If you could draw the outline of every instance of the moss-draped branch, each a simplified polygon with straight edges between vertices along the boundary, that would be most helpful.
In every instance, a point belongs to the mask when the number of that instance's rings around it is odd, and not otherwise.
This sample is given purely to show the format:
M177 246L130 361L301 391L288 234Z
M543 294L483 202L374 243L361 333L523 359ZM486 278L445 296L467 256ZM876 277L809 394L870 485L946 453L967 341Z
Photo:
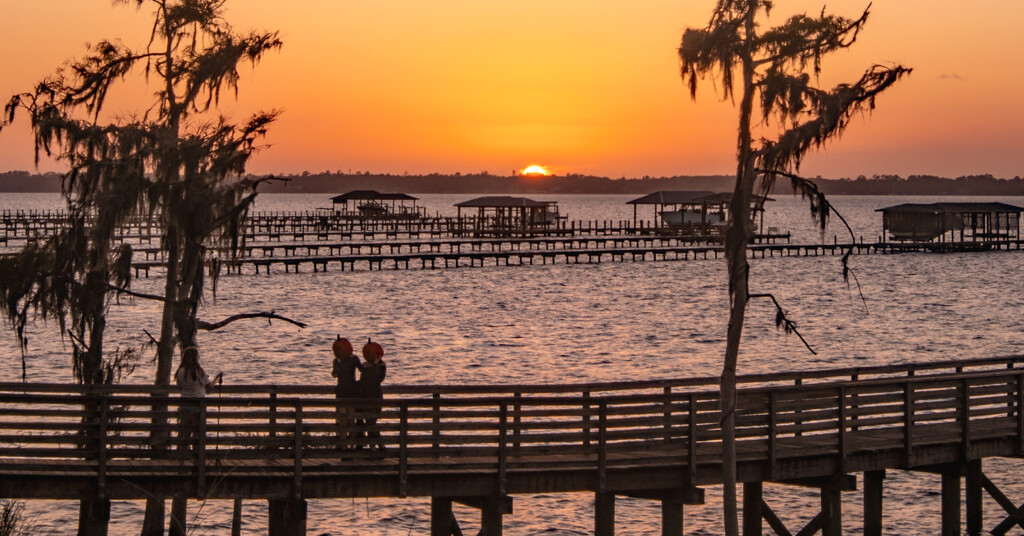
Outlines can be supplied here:
M21 338L29 315L58 319L64 332L66 314L74 343L98 354L103 325L106 305L119 289L128 290L130 255L118 247L116 233L130 218L147 218L163 227L160 244L170 258L165 306L176 311L174 323L183 341L194 338L195 314L208 276L215 281L218 274L204 252L211 242L239 246L241 221L252 202L255 182L243 177L246 165L279 112L260 112L238 125L216 113L222 91L238 91L240 63L257 64L266 53L282 47L277 32L234 32L223 17L226 0L114 0L114 4L152 8L152 33L144 48L136 50L118 41L105 40L89 47L82 58L72 61L29 91L12 96L5 105L0 130L24 114L31 123L37 162L45 155L68 165L61 184L70 216L67 228L45 244L27 249L0 276L0 294ZM112 88L133 75L143 75L157 87L152 104L140 114L104 123L104 106ZM172 332L165 329L158 349L161 372L170 367ZM158 373L157 383L165 383L167 374Z

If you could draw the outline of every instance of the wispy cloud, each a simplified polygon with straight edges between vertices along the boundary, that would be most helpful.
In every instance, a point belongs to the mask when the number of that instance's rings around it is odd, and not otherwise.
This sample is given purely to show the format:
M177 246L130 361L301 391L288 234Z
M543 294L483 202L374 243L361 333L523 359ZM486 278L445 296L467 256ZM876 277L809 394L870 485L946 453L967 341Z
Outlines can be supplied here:
M944 73L937 76L941 80L962 80L963 78L957 73Z

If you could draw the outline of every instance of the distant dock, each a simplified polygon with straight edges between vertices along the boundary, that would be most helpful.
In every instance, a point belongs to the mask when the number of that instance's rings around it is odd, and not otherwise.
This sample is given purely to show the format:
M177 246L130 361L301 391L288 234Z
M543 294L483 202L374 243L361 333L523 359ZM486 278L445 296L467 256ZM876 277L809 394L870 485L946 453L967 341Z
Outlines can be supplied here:
M271 273L275 269L298 273L304 269L314 272L327 271L331 265L342 271L457 268L465 267L542 265L553 264L595 264L603 262L679 261L716 259L725 254L722 245L694 245L684 240L662 237L617 237L610 238L570 239L539 238L523 239L478 239L412 242L348 243L340 245L290 244L247 246L251 255L220 263L227 273L240 274ZM819 244L748 244L748 255L752 258L836 256L851 250L856 255L909 253L914 252L965 252L1021 249L1024 240L961 243L849 243ZM161 260L132 263L137 275L145 275L163 265ZM323 248L329 254L320 254Z
M715 259L725 254L718 235L689 235L644 221L558 221L543 229L494 228L472 217L370 218L315 212L255 213L246 220L245 237L236 258L229 258L226 251L211 250L228 274L249 274L310 271L319 272L334 268L343 271L397 269L424 269L616 262L674 261ZM849 251L857 255L917 252L963 252L1001 250L1020 250L1024 240L1001 238L952 242L921 241L790 244L790 234L774 231L757 235L747 249L751 258L837 256ZM0 244L9 250L57 232L66 216L62 211L6 211L0 219ZM136 276L146 276L163 266L162 253L154 243L159 240L159 228L151 221L135 221L122 228L121 240L132 245L137 256L133 266Z
M715 240L712 234L681 235L679 231L642 220L572 220L560 219L543 226L532 226L524 229L514 225L506 226L495 225L493 221L472 216L453 217L389 218L360 217L329 212L308 211L304 212L257 212L247 217L244 232L246 240L250 242L384 240L413 240L459 238L618 236L686 236L694 240ZM0 212L0 246L12 246L50 236L67 222L67 212L59 210L31 211L7 211ZM118 239L135 244L148 244L159 238L160 230L157 222L147 219L138 219L127 223L122 229ZM788 233L776 233L761 235L764 240L778 241L788 239Z

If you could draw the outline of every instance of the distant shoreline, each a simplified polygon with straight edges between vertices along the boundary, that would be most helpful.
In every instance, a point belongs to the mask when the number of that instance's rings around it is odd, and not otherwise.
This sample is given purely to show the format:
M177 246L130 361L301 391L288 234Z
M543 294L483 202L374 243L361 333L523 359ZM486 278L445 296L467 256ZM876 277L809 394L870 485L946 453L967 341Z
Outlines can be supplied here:
M260 193L314 193L337 194L355 190L425 194L507 194L530 195L559 194L631 194L642 195L663 190L703 190L721 192L732 190L733 177L725 175L625 178L613 179L606 177L574 175L540 177L498 176L486 173L468 174L391 175L357 172L290 175L273 175L280 180L263 183L259 187ZM948 196L1024 196L1024 178L1001 179L985 174L953 178L919 175L913 175L905 178L893 175L836 179L812 178L825 195L925 195ZM0 193L60 193L60 175L56 173L34 174L22 171L0 173ZM786 181L778 181L773 193L781 195L792 191Z

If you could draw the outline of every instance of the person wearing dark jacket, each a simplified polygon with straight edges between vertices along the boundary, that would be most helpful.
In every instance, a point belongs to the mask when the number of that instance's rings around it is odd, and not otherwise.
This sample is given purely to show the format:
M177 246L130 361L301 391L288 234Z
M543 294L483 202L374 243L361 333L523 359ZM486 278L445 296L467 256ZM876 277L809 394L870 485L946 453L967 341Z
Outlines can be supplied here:
M381 386L386 376L386 364L383 359L384 351L380 344L370 341L363 347L362 353L366 362L362 365L359 383L361 395L364 399L383 400L383 391ZM371 448L375 447L381 451L385 449L381 435L375 424L383 411L380 405L375 405L371 407L361 408L360 412L363 417L363 426Z
M355 423L355 409L347 400L360 398L361 394L356 377L356 370L362 371L363 368L358 357L354 356L351 343L339 335L332 345L332 350L335 357L333 362L332 376L337 378L336 397L338 401L336 421L338 430L339 449L349 449L354 445L355 431L353 427Z

